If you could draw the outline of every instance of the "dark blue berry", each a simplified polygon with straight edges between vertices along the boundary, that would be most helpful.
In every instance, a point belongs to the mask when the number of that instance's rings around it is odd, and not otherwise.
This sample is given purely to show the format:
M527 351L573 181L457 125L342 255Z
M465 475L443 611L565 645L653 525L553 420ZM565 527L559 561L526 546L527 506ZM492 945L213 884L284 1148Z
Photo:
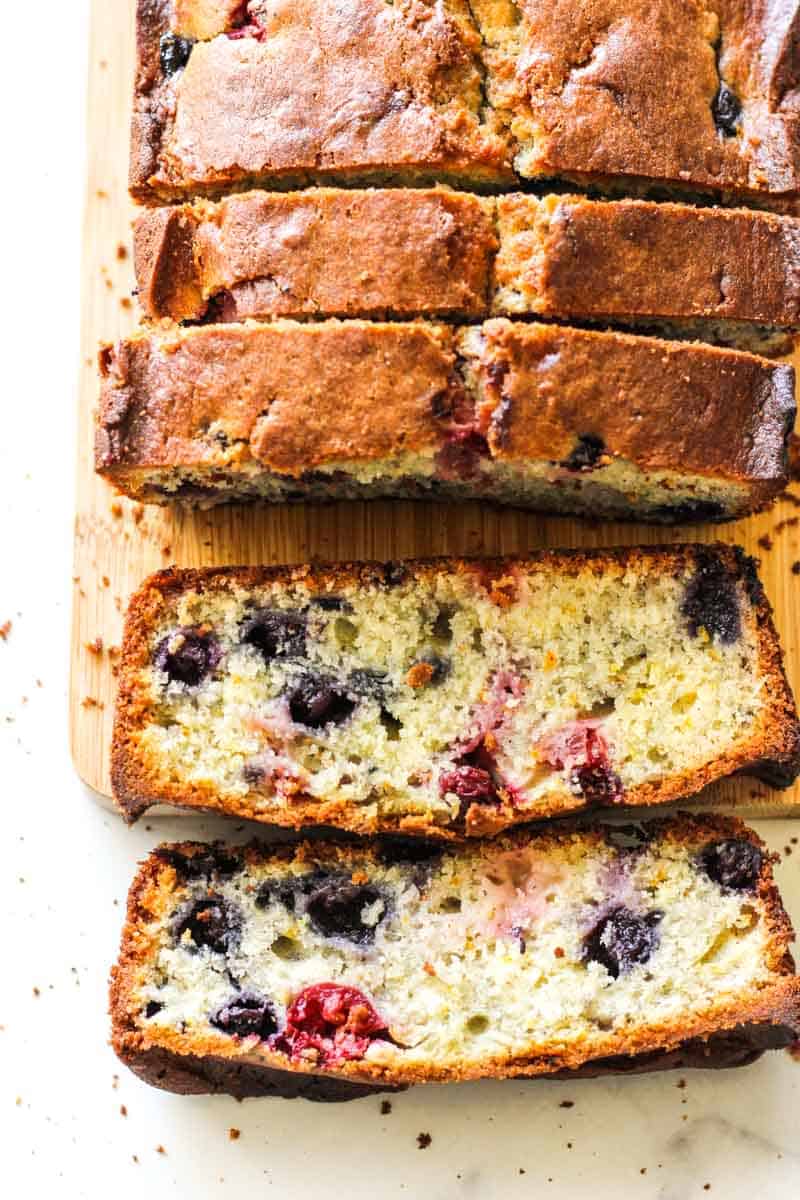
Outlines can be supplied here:
M151 1019L161 1011L164 1006L162 1003L151 1000L147 1003L144 1014L146 1019Z
M193 40L181 37L171 33L164 33L160 40L160 63L163 74L168 77L185 67L190 57L194 44Z
M170 682L178 682L191 687L197 686L218 666L222 653L218 641L214 635L206 630L195 628L180 628L160 641L154 653L154 664L156 668L166 673Z
M242 864L240 859L213 845L199 854L190 855L168 848L157 849L156 854L158 858L172 866L181 879L187 882L217 876L221 878L229 878L241 869Z
M314 729L343 722L351 716L356 706L356 701L345 691L338 688L334 682L321 676L310 674L300 680L289 695L288 700L290 713L293 721L297 724Z
M239 907L216 893L191 903L178 914L174 922L173 931L177 941L181 941L187 931L197 950L206 947L215 953L226 954L236 949L241 939L242 917Z
M242 991L235 995L212 1014L209 1019L212 1026L229 1035L241 1037L257 1036L262 1039L266 1039L277 1031L278 1025L274 1009L269 1000L260 994L250 991Z
M711 879L722 887L738 890L753 891L758 883L763 863L763 854L759 847L745 840L727 839L712 844L704 848L699 857L701 867Z
M717 129L727 137L735 136L739 126L742 108L741 103L733 91L725 83L721 83L712 103L712 113Z
M601 438L592 434L583 434L578 437L577 443L569 455L560 465L566 469L576 471L587 471L593 469L605 452L605 444Z
M256 648L267 663L275 658L302 657L306 652L306 619L303 613L290 610L274 610L264 609L251 614L242 625L240 635L243 642Z
M623 789L620 777L608 767L601 765L585 765L573 770L570 777L571 789L582 796L591 805L609 805L617 803L622 799Z
M680 613L686 618L690 634L695 638L703 627L711 638L716 638L721 644L731 644L737 641L741 634L740 601L736 582L725 565L713 551L699 549L696 555L696 569L686 585Z
M302 891L302 882L270 879L259 884L254 900L255 906L260 909L265 909L273 902L278 902L290 911L295 911L296 896L298 891Z
M444 681L450 673L451 668L451 664L449 660L431 653L425 653L416 661L426 664L432 668L432 674L428 682L428 686L437 685Z
M370 697L382 702L385 697L388 684L388 676L384 673L364 668L360 668L351 672L348 681L349 690L357 697Z
M313 928L325 937L338 937L364 944L374 940L376 927L364 924L361 914L364 907L374 904L381 896L380 890L370 885L356 885L346 879L330 879L310 892L306 901L305 910Z
M715 501L695 499L688 499L672 505L668 504L657 506L650 510L650 517L655 520L679 523L700 523L718 521L727 515L725 507L720 503Z
M613 978L630 971L634 966L647 962L659 944L660 938L658 928L663 914L655 910L641 916L623 906L614 909L595 925L584 939L584 961L597 962L604 966Z

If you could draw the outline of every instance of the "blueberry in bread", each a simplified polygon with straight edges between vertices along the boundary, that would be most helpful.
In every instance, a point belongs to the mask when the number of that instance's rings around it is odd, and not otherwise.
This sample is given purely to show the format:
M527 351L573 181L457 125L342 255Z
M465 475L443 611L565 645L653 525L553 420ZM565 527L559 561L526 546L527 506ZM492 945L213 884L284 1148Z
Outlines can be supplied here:
M781 787L794 779L800 767L800 728L768 606L751 560L735 548L711 545L612 551L540 553L524 559L418 561L403 564L167 570L149 578L131 601L124 630L112 756L115 801L129 821L160 802L293 827L326 823L361 833L404 832L441 836L494 833L517 823L597 806L648 805L679 799L734 771L750 772Z
M288 187L335 179L341 182L451 182L469 186L496 186L513 182L510 150L500 121L484 106L480 57L481 40L466 0L346 0L248 0L137 0L137 64L131 150L130 183L134 198L150 203L255 186Z
M144 502L209 505L240 500L321 500L391 496L439 499L485 499L548 511L659 522L718 520L738 516L769 504L787 484L787 443L795 412L792 368L743 353L617 333L496 320L459 330L430 323L290 322L144 330L101 354L102 392L96 432L96 469L121 491Z
M734 0L470 0L483 37L488 101L496 115L507 123L516 150L515 167L520 176L535 180L564 179L602 190L690 195L796 211L800 190L800 138L797 66L800 9L794 0L761 0L757 5Z
M442 317L474 320L491 315L524 315L643 325L672 337L696 338L772 355L790 352L793 331L800 323L800 221L770 213L631 200L602 201L571 195L482 197L439 189L359 189L315 188L293 193L252 191L220 200L145 209L134 225L134 247L139 301L147 318L223 322L280 317Z
M792 1040L800 1029L800 988L788 947L794 934L772 879L770 858L756 836L738 821L686 818L645 827L569 826L444 848L376 841L346 847L315 842L277 849L185 843L160 847L144 862L130 892L126 925L111 990L114 1047L123 1062L150 1084L176 1092L295 1096L332 1101L423 1082L634 1071L664 1067L740 1065Z

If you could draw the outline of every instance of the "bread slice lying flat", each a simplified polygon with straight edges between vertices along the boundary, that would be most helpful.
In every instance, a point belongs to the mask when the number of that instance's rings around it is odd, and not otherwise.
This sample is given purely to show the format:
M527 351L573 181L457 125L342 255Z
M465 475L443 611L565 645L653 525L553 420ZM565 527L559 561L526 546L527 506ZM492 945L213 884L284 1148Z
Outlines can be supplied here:
M359 832L480 833L596 805L650 805L683 797L732 772L746 771L783 786L798 774L800 734L794 703L783 672L780 648L754 563L733 547L679 546L660 549L537 554L521 560L436 560L396 564L163 571L147 580L130 604L123 641L112 759L113 794L129 820L159 801L282 825L332 824Z
M347 847L314 843L276 849L187 843L159 848L144 862L132 887L111 997L114 1047L123 1061L143 1079L167 1090L338 1099L424 1082L745 1064L767 1047L785 1045L800 1031L800 987L788 949L793 933L772 880L770 860L755 834L736 821L685 818L644 828L567 826L441 849L419 842L375 842Z
M329 320L311 324L279 319L272 323L219 324L188 329L146 329L101 354L102 392L96 432L96 469L121 491L144 502L210 505L235 501L324 500L389 496L429 499L481 499L547 511L658 522L717 520L738 516L768 504L787 484L787 440L796 416L792 367L749 354L640 336L496 319L458 330L444 324Z

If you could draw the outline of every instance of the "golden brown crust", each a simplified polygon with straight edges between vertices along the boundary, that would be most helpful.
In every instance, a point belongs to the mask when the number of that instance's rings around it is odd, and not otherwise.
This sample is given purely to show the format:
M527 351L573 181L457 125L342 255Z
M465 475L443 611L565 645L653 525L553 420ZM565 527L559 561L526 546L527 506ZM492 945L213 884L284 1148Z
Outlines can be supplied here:
M537 197L515 194L496 199L501 247L495 267L498 288L526 288L525 300L537 312L564 317L694 319L755 322L792 328L800 322L800 220L741 209L697 208L687 205L636 200L598 201L576 196ZM502 298L494 310L503 313Z
M435 478L447 478L447 459L435 458L473 409L459 378L464 369L478 393L476 430L489 437L485 452L497 463L563 463L583 434L600 435L608 451L642 470L663 469L736 485L729 516L764 506L788 484L786 444L795 415L792 369L745 353L615 333L497 320L456 333L450 327L421 323L320 322L306 325L287 322L143 331L101 357L102 391L96 429L96 470L132 496L147 485L147 472L193 467L230 472L226 480L255 465L280 476L300 478L324 464L367 464L397 455L425 454Z
M250 458L280 473L299 474L331 459L364 460L433 449L438 442L437 406L449 411L451 393L457 389L452 329L443 325L327 321L307 325L279 321L261 326L219 325L133 336L103 359L104 383L97 429L97 465L102 472L123 465L227 463ZM224 430L222 442L214 433Z
M238 13L222 11L201 30L211 39L196 42L184 70L165 77L158 61L159 40L165 32L201 32L186 25L185 13L195 6L183 5L183 25L176 22L171 0L137 0L139 70L135 90L130 183L134 197L149 203L267 183L283 185L337 177L379 181L405 175L415 182L457 181L498 185L511 182L510 154L501 129L481 118L480 40L464 0L401 0L390 6L382 0L360 0L358 5L343 5L333 0L259 0L249 5L250 24L237 35Z
M521 23L489 57L490 100L511 113L512 130L521 146L516 168L527 177L566 177L602 186L662 183L665 187L748 197L762 203L795 207L800 188L800 144L796 58L799 19L797 4L769 0L547 0L515 0ZM722 105L730 115L727 125L713 116L721 84L735 97ZM493 0L475 0L480 12Z
M112 751L111 777L114 799L129 823L159 802L296 828L327 824L358 833L402 832L450 840L463 832L460 826L441 826L424 813L405 816L366 814L363 807L337 799L328 801L299 793L283 808L271 808L267 817L256 796L224 797L206 784L191 785L162 777L158 765L140 749L139 733L151 718L151 701L139 675L150 665L152 630L166 615L181 592L254 588L270 582L300 580L312 590L331 591L354 584L391 586L392 571L380 563L281 567L214 568L164 571L148 578L129 604L124 630ZM535 568L578 572L587 568L599 573L641 569L677 573L713 558L743 584L752 608L760 676L764 681L765 704L752 732L701 768L643 783L627 791L623 803L629 807L656 805L683 799L724 777L737 772L754 774L777 786L788 786L800 771L800 723L783 667L782 654L770 607L757 576L755 563L737 547L715 544L591 551L542 551L523 559L434 559L400 563L405 578L424 579L443 571L469 574L499 602L513 573ZM465 832L472 836L488 836L525 821L559 815L586 808L581 796L545 800L536 810L517 811L510 800L491 807L473 804L465 815Z
M765 914L768 932L763 962L773 978L769 984L709 1005L705 1012L686 1012L679 1023L658 1022L646 1017L624 1031L596 1038L593 1045L534 1044L517 1057L462 1061L438 1068L392 1066L354 1060L328 1072L314 1071L261 1044L256 1051L245 1051L231 1037L188 1035L172 1030L144 1030L138 1020L139 1008L132 995L138 971L156 947L150 924L167 907L177 877L167 850L189 855L208 853L208 846L186 843L156 850L141 866L129 892L127 915L117 964L112 971L110 1002L113 1047L122 1060L149 1082L176 1091L231 1091L239 1095L268 1094L303 1095L318 1099L345 1099L346 1094L325 1095L324 1081L385 1087L486 1078L558 1077L566 1072L601 1073L607 1070L655 1069L672 1065L716 1065L702 1060L727 1046L729 1065L751 1061L761 1047L787 1044L800 1029L800 984L789 949L794 933L773 880L771 855L764 855L756 894ZM647 834L689 847L734 837L764 848L756 834L737 820L713 816L697 817L681 814L676 820L651 823ZM347 865L355 855L375 861L380 852L378 844L368 842L356 848L305 842L298 847L265 848L254 844L243 850L247 862L306 860ZM544 850L563 843L578 832L599 846L605 838L603 827L564 822L545 830L520 832L502 837L500 847L537 842ZM242 852L224 846L223 852Z
M251 192L230 197L217 204L205 203L144 211L133 228L139 301L151 318L198 319L210 312L225 321L251 318L327 316L360 317L453 315L468 318L486 315L491 261L496 245L491 201L444 190L365 190L315 189L298 193Z
M473 365L481 384L480 427L486 433L493 456L506 461L545 458L561 462L574 450L576 434L599 436L608 454L621 456L645 470L672 469L679 463L687 472L740 480L753 484L762 504L778 494L787 484L786 441L795 421L794 374L788 366L769 364L754 355L647 338L496 319L483 324L481 345ZM467 331L466 338L474 345L476 336Z

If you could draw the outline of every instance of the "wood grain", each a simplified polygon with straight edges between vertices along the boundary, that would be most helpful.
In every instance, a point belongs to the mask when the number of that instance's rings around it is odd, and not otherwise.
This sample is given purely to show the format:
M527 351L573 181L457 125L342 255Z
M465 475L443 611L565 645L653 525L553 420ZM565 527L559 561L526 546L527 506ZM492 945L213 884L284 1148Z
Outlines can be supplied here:
M733 525L666 530L626 525L596 525L499 510L478 504L444 506L424 503L385 502L221 509L197 514L138 506L115 497L110 487L92 474L92 421L97 398L96 356L98 343L124 336L137 322L129 244L132 207L126 189L129 110L133 73L133 1L93 0L88 107L88 184L84 230L82 360L80 385L70 708L72 756L81 778L103 797L109 797L109 751L113 716L115 648L120 644L123 613L128 597L148 573L168 565L195 566L215 564L292 563L313 559L379 559L448 553L473 555L524 552L537 547L588 546L716 539L739 543L762 559L762 574L783 639L790 682L800 688L800 576L790 569L800 558L800 487L796 504L786 500L766 515ZM778 793L750 780L738 778L716 786L703 800L753 816L800 814L800 786Z

